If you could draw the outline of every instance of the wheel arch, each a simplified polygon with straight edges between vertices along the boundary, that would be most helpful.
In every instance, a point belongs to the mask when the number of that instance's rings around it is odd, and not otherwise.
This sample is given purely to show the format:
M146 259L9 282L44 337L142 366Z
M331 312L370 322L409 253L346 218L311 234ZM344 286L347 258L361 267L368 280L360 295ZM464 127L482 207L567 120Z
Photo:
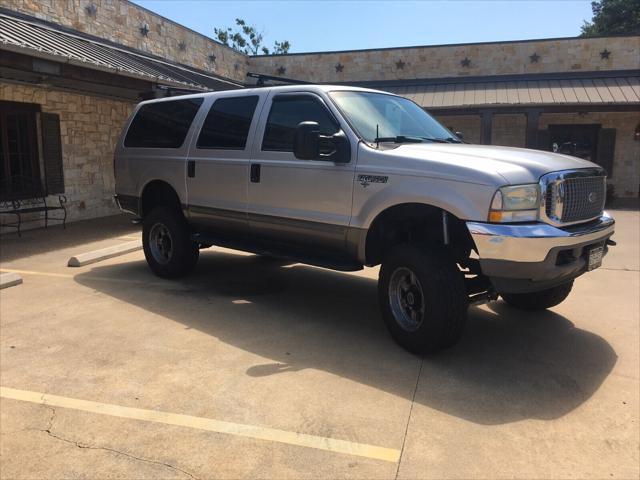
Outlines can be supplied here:
M401 243L413 243L439 245L445 245L447 239L449 248L456 251L456 255L467 255L475 246L466 226L465 222L449 211L440 207L425 203L413 202L408 202L389 206L377 214L366 230L366 234L362 235L359 247L359 255L365 265L373 266L381 263L385 253L394 245ZM445 228L448 233L445 240Z
M162 205L168 206L174 208L178 211L184 213L184 207L176 190L171 184L163 180L156 179L150 181L144 186L140 195L138 210L140 217L144 218L155 206Z

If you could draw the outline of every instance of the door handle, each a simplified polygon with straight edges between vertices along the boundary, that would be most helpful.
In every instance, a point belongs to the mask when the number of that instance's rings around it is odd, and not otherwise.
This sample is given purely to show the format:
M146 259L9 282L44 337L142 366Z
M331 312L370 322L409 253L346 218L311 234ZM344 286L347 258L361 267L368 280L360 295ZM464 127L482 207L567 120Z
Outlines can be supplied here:
M187 175L192 178L195 177L195 161L193 160L189 160L187 163Z
M253 183L259 183L260 181L261 168L261 164L251 164L250 169L250 181Z

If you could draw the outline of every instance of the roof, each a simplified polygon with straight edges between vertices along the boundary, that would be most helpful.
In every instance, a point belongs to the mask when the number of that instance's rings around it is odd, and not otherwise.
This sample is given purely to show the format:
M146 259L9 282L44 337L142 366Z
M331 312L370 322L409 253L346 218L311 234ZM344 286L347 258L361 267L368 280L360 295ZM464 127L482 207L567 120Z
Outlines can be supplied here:
M163 59L77 32L72 32L65 28L16 15L9 14L3 9L0 13L0 50L7 50L56 61L151 81L168 86L201 90L238 88L243 85L221 77Z
M557 37L526 39L473 42L438 44L427 44L386 47L378 47L340 50L326 50L299 52L276 54L272 53L268 54L263 54L249 55L249 57L283 57L313 55L338 54L343 54L369 52L380 52L400 50L425 49L434 49L456 47L464 47L488 45L493 46L523 44L527 44L545 42L570 41L575 41L588 42L594 40L612 38L624 38L639 37L638 33L627 33L623 34L617 34L601 35L586 37L579 36L567 37Z
M617 76L599 75L595 73L589 77L546 79L518 79L484 81L480 78L476 81L431 81L420 84L403 85L399 84L377 87L386 91L407 97L423 107L432 109L445 108L491 106L534 105L575 105L640 104L640 73L635 75Z

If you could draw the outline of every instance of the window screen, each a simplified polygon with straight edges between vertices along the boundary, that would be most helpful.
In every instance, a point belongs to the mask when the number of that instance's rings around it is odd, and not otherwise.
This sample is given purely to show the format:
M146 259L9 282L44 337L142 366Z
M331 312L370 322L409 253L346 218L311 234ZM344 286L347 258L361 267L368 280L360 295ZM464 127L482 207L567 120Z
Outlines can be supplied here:
M338 132L338 127L330 113L320 101L309 96L300 96L275 98L267 122L261 150L280 151L293 151L293 145L296 127L301 121L313 121L318 122L321 135L332 135Z
M124 142L125 147L150 148L179 148L183 143L192 122L203 100L202 98L187 99L161 102L144 105L138 111L130 126Z
M197 148L225 149L244 150L252 119L258 100L259 96L243 96L245 97L221 98L214 102L205 120L197 142Z

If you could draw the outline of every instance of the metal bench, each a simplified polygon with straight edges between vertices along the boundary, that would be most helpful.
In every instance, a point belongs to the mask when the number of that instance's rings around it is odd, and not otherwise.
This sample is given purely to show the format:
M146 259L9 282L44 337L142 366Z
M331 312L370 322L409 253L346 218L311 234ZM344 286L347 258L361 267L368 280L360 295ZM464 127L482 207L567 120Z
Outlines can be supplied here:
M25 220L23 216L35 213L44 213L45 227L46 229L50 220L55 221L62 222L63 228L66 228L67 209L65 205L68 199L63 195L58 195L58 199L57 205L51 205L47 203L47 195L41 183L30 180L30 188L21 191L28 192L14 199L6 199L6 195L0 195L0 227L7 227L16 228L19 236L21 236L21 227L23 223L42 220L40 215L32 219L30 218ZM59 211L63 212L63 216L49 217L49 211ZM3 220L8 217L12 217L14 221L9 221ZM25 181L21 180L20 184L24 187Z

